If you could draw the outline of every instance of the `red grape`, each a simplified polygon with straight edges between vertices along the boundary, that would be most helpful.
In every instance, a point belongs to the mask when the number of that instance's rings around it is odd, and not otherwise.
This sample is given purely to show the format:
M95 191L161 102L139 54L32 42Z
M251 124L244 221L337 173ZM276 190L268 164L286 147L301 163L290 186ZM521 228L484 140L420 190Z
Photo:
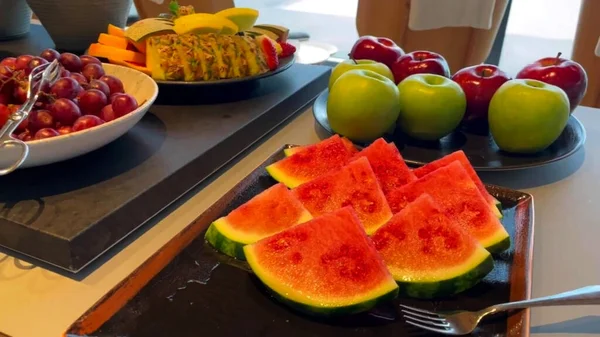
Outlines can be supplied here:
M104 121L109 122L117 118L117 117L114 112L111 104L109 104L104 107L101 110L99 114L99 117L104 120Z
M60 123L61 126L69 126L73 124L82 114L80 108L72 100L65 98L59 98L53 102L50 106L50 112L54 118L56 122Z
M59 52L53 49L50 48L45 50L40 54L40 58L41 57L49 62L51 62L57 59L59 59L59 63L60 62L60 58L61 56Z
M15 81L15 77L13 71L7 66L0 66L0 93L4 94L9 99L12 94L14 89Z
M101 61L95 57L88 55L82 55L80 58L82 62L82 67L84 67L89 64L92 63L102 65Z
M102 66L94 63L85 66L82 71L82 74L85 78L89 80L94 79L98 79L105 75L105 74L104 70Z
M74 124L72 129L74 133L75 132L95 127L104 123L104 121L98 117L93 115L87 115L80 117Z
M116 116L121 117L133 111L138 108L138 104L135 98L128 94L120 94L115 96L112 103L112 108Z
M63 135L68 134L73 132L73 130L71 126L62 126L57 129L57 130L60 135Z
M28 64L28 66L26 69L26 73L29 74L34 69L38 66L48 63L48 61L40 57L33 57Z
M17 138L22 141L29 141L33 138L32 137L29 131L27 130L24 131L18 134Z
M106 83L96 79L94 79L89 82L88 90L89 89L96 89L102 91L108 98L110 95L110 90L107 84Z
M108 103L106 95L102 91L95 89L88 89L78 98L79 104L81 110L84 115L98 115L103 107L107 105Z
M76 55L71 53L66 52L61 54L60 58L60 62L63 66L67 70L71 72L80 72L82 68L82 63L80 58Z
M9 117L11 113L7 105L4 104L0 104L0 129L5 124Z
M123 84L120 79L116 78L115 76L109 75L105 75L100 78L100 82L101 81L105 82L108 86L110 90L110 95L112 95L118 93L124 93L124 89Z
M18 104L21 104L25 102L27 98L27 82L20 81L15 87L13 92L13 96Z
M32 55L21 55L16 58L15 65L15 69L18 70L25 70L33 57Z
M71 72L63 67L63 68L60 69L60 77L69 77L71 74Z
M81 85L87 85L88 83L87 79L80 73L71 73L69 76L74 79Z
M52 128L45 128L38 130L35 134L34 138L35 140L48 138L55 137L60 135L58 131Z
M8 58L4 58L1 62L0 60L0 65L5 66L11 69L12 70L14 70L16 66L16 58L14 57L6 57Z
M10 104L10 103L12 99L12 95L9 93L0 92L0 104L6 104L4 105Z
M55 123L54 119L49 110L35 110L30 112L29 117L28 129L30 133L35 134L38 130L46 128L53 128Z
M50 89L50 93L57 98L63 98L74 99L83 89L79 83L74 79L70 77L64 77L59 79L54 83Z

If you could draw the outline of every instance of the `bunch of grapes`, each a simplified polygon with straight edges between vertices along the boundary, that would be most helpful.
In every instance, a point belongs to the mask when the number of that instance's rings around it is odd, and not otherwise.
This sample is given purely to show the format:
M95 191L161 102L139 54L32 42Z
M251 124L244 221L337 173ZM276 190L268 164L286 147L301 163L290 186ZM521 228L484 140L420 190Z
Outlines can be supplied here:
M46 49L39 56L23 55L16 57L9 57L0 61L0 128L4 125L11 114L18 109L26 101L28 82L28 76L35 67L58 59L61 69L60 78L49 87L44 89L27 119L23 120L12 136L24 141L54 137L91 128L124 116L137 109L138 103L134 97L124 92L123 84L117 77L106 75L101 63L97 58L87 55L80 56L70 53L60 53L52 49Z

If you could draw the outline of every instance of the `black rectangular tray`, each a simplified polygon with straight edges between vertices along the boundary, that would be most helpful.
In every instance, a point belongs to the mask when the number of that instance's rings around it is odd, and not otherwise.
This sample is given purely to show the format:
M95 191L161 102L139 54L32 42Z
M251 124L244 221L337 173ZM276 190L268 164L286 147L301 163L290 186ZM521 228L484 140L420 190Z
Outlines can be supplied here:
M160 211L292 116L303 109L326 87L330 67L296 64L289 69L272 77L248 83L224 86L161 86L158 100L164 105L154 105L143 119L124 136L102 148L81 157L47 166L20 170L0 178L0 246L76 273Z
M477 309L503 302L530 298L533 242L533 198L528 194L495 186L487 186L492 195L500 200L504 208L503 223L512 238L512 248L495 258L496 266L484 281L468 291L451 298L432 302L400 298L393 302L379 307L369 313L333 320L309 318L291 311L271 298L244 263L223 257L208 246L204 240L204 232L211 222L232 210L275 183L265 171L265 166L284 157L282 151L278 151L226 194L181 233L141 266L72 325L67 333L75 335L144 337L149 336L175 336L182 337L211 336L285 337L306 336L316 337L423 336L424 332L403 323L399 314L398 302L434 310ZM500 315L482 325L472 336L522 337L529 336L529 310L524 310L510 316Z

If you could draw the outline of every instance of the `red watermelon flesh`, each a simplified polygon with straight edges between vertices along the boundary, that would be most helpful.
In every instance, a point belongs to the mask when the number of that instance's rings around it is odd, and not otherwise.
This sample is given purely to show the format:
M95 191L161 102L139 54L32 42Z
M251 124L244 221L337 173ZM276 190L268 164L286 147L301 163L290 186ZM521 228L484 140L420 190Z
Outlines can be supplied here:
M446 215L432 197L427 194L423 194L394 216L371 237L376 248L382 256L394 279L400 283L401 291L413 296L430 298L439 295L450 295L470 288L486 275L493 267L490 253L470 235L452 218Z
M316 144L307 146L301 151L270 165L266 168L267 172L276 180L284 184L289 188L293 188L318 177L326 173L340 168L348 163L352 155L342 140L337 134Z
M329 173L299 186L293 190L294 195L302 202L305 207L314 217L337 210L346 206L352 206L357 213L367 233L371 233L386 222L393 215L367 158L362 157L353 161L341 169Z
M434 161L413 170L414 174L419 178L453 162L458 161L462 164L464 168L492 209L494 213L498 212L496 206L497 200L491 195L489 193L465 154L461 149Z
M393 213L397 213L424 193L430 194L448 216L456 219L466 231L476 238L483 246L487 248L504 241L508 238L508 234L498 219L491 210L475 184L459 161L455 161L450 164L440 168L420 178L389 193L388 201Z
M394 143L387 143L383 138L379 138L370 145L355 155L353 159L364 157L368 159L383 191L384 195L397 188L418 179L406 164Z
M345 137L341 137L341 139L344 144L349 151L353 154L358 152L358 150L354 145L349 139ZM284 150L286 156L290 156L299 152L305 149L308 146L298 146L294 147L288 148Z
M335 212L329 213L302 224L297 225L245 247L244 252L253 271L267 286L286 300L302 306L317 308L316 310L332 309L358 305L391 292L397 292L397 286L371 241L366 235L356 214L351 207L345 207ZM361 307L359 311L369 310L369 307Z
M397 280L415 281L432 272L438 272L442 269L452 268L463 264L466 258L473 254L479 248L483 248L476 240L467 233L455 222L442 212L432 197L427 194L423 194L409 204L400 212L396 214L371 237L375 246L382 256L388 267ZM484 249L485 255L490 255Z

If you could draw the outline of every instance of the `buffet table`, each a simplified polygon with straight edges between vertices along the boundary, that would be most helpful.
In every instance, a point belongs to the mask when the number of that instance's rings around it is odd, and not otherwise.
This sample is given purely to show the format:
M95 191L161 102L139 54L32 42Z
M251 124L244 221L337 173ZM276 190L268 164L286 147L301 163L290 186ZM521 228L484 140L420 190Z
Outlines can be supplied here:
M222 169L215 176L192 191L181 201L165 210L148 225L149 229L115 255L109 253L98 261L99 267L92 266L91 271L74 276L31 265L11 256L0 255L0 331L12 337L60 336L70 325L107 292L186 226L284 143L305 144L315 142L324 136L314 122L310 107L289 123L270 135L260 144L248 149L236 163ZM536 169L481 175L486 182L526 191L534 195L536 220L533 283L533 296L540 296L597 283L600 278L598 240L600 229L597 225L595 203L599 200L596 191L600 189L600 174L597 169L600 162L600 110L579 107L576 114L586 126L588 137L585 148L567 160ZM600 336L600 307L581 307L545 308L532 310L531 332L539 336L570 336L587 333L591 336Z

